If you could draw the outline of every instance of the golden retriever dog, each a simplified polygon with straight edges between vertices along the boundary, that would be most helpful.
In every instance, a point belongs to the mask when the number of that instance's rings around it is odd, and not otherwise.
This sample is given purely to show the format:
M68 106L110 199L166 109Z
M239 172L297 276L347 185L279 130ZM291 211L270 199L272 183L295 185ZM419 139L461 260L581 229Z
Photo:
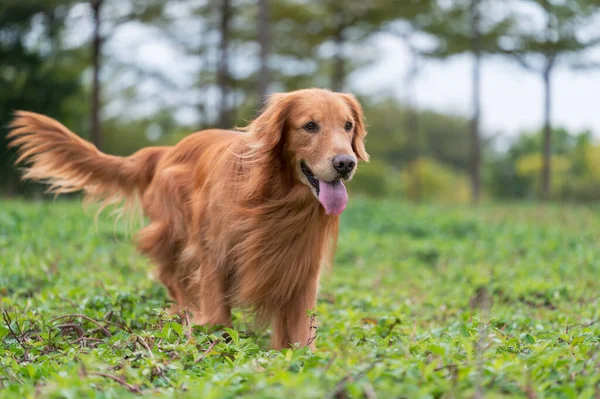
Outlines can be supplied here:
M335 248L340 214L345 210L348 198L344 182L352 178L359 160L369 161L364 142L366 131L361 106L354 96L320 89L308 89L272 95L260 115L241 131L207 130L192 134L173 147L147 147L127 157L106 155L52 118L29 112L18 111L9 132L10 146L19 149L17 163L28 164L23 178L48 183L50 192L61 193L84 191L87 198L107 205L125 201L126 206L138 197L150 223L137 233L137 247L158 265L157 276L175 303L171 311L190 310L195 324L231 326L231 307L252 309L259 321L272 323L272 346L278 349L297 344L314 346L308 312L315 308L321 267L330 260Z

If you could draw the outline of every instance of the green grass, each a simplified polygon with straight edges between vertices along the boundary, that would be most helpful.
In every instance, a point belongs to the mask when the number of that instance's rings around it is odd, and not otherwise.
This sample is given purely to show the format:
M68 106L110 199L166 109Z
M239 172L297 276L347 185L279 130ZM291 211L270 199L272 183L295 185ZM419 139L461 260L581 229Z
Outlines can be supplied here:
M473 397L479 389L486 397L561 398L598 398L600 394L600 245L600 212L584 207L485 206L479 209L426 206L418 207L397 203L352 199L352 206L344 213L335 268L323 277L318 307L318 350L313 353L306 349L268 351L269 330L255 330L245 314L235 312L234 331L209 331L194 326L189 337L184 321L165 312L168 302L164 289L151 278L152 264L136 253L126 230L104 214L95 229L93 211L84 214L78 202L24 203L0 202L0 294L4 320L0 320L0 398L50 397L55 398L120 398L141 395L156 397L224 398L240 396L266 398L376 397L380 398ZM56 318L72 314L88 316L102 326L78 316Z

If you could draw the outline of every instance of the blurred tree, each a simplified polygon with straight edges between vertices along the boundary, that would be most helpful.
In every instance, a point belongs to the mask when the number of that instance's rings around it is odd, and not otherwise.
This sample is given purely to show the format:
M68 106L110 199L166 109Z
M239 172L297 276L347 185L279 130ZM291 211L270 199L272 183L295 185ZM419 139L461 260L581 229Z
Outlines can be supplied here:
M104 147L115 148L106 142L100 143L99 127L100 115L95 113L101 108L100 84L103 79L100 68L108 65L113 70L127 68L138 71L141 67L128 65L111 57L101 58L103 45L114 36L122 25L135 21L139 26L157 21L162 16L163 0L129 0L125 1L103 0L100 5L93 0L33 0L25 2L11 0L0 5L0 110L0 123L3 127L0 136L0 174L3 178L0 184L6 183L12 192L31 186L18 185L12 162L12 154L5 151L5 127L9 123L11 110L25 109L44 113L58 119L75 131L92 133L89 138ZM90 69L92 77L91 98L93 106L82 97L85 89L82 78L86 69ZM78 40L82 21L88 21L92 27L90 39ZM117 97L111 97L111 101L115 101ZM87 8L89 13L81 12ZM114 141L114 134L109 140Z
M260 104L258 73L260 69L260 58L257 22L259 18L257 3L247 0L180 0L172 3L175 17L165 23L162 29L174 47L181 51L183 56L196 61L197 69L193 90L187 89L197 95L190 97L181 96L180 107L186 107L192 105L199 114L199 128L218 127L227 128L244 121Z
M200 129L208 126L208 104L206 100L205 86L211 83L211 61L209 52L211 44L210 41L210 36L213 26L209 18L205 17L198 25L200 26L198 38L197 37L198 43L193 49L188 47L187 52L198 58L199 64L198 63L199 69L195 86L201 87L200 88L197 99L198 99L198 103L197 107L200 121ZM204 11L201 15L208 14L208 9L205 14Z
M389 4L383 0L377 0L374 4L355 1L345 3L342 11L332 0L322 3L299 0L273 0L263 3L246 0L228 0L230 15L227 25L228 40L227 75L224 71L222 31L224 1L209 0L205 1L181 0L178 4L187 5L189 10L185 15L192 15L195 25L203 27L202 40L193 40L187 35L181 34L181 27L174 29L168 27L170 37L191 56L202 58L201 67L202 79L198 79L198 90L202 93L221 93L223 86L229 92L227 96L219 96L219 104L203 101L202 108L206 115L204 127L216 124L223 126L220 110L225 106L230 112L230 123L244 124L255 115L267 90L287 91L308 87L341 87L348 74L360 66L365 59L355 55L364 52L357 47L381 27L380 22L391 18ZM334 10L344 18L341 23L333 16ZM341 31L342 43L336 46L335 36L339 37ZM216 64L217 68L206 67L212 63ZM387 5L387 11L382 5Z
M595 46L600 45L600 36L596 30L591 30L595 36L585 37L584 30L597 24L597 19L600 15L600 3L596 0L566 0L559 2L547 0L520 0L520 4L534 7L534 15L526 14L520 8L514 11L518 19L500 42L502 51L511 56L521 66L527 70L539 74L543 80L544 100L544 119L542 183L542 199L549 200L551 191L551 161L552 147L551 104L552 74L559 65L577 69L586 69L600 66L592 61L585 58L586 51ZM535 23L536 17L542 15L544 22L542 28Z
M91 118L92 126L91 141L98 149L102 149L102 141L100 119L100 91L101 49L103 40L101 36L101 11L104 0L91 0L90 4L92 9L94 23L92 42L92 68L93 72L92 85Z
M101 75L103 64L103 48L105 43L116 34L122 25L133 22L155 22L161 16L165 2L160 0L130 0L126 2L117 0L89 0L93 21L93 29L91 43L92 88L91 93L91 141L97 148L102 149L103 142L101 124L102 117L101 112L102 103L101 96Z
M220 2L216 0L179 0L168 2L165 8L166 17L158 20L160 31L168 42L178 53L195 61L198 69L194 72L196 76L193 80L193 87L186 88L187 92L192 93L189 97L181 96L177 104L178 108L193 107L198 115L198 122L194 128L199 130L219 124L219 102L221 97L220 88L216 85L217 67L219 61L219 48L221 39L220 26ZM211 100L215 98L220 99L216 102Z
M219 116L219 127L224 128L231 128L231 112L228 99L230 88L229 56L231 20L233 11L231 3L231 0L220 0L219 7L219 14L220 20L219 29L220 33L219 56L217 75L217 81L220 91Z
M335 91L343 91L346 79L350 71L348 64L348 60L353 58L349 43L357 45L369 38L374 33L380 31L384 24L393 20L397 17L397 10L405 8L396 3L391 3L384 0L373 0L369 1L353 0L342 2L335 0L326 0L319 3L320 7L316 10L318 20L322 21L323 26L320 31L321 45L330 46L332 55L330 69L331 73L329 87Z
M406 119L410 112L405 106L394 99L372 100L368 98L361 98L368 120L370 132L375 132L377 138L368 140L368 147L373 159L377 159L391 169L399 170L407 167L412 160L412 134L407 131ZM419 135L421 139L421 155L432 159L464 173L468 171L469 163L469 153L468 149L469 137L465 133L468 127L468 120L459 116L447 115L435 111L417 110L419 123Z
M471 49L473 54L472 87L472 110L473 114L471 124L471 174L472 196L472 202L478 204L480 200L481 172L481 148L479 127L480 125L480 115L481 111L480 102L481 93L480 82L481 48L480 9L480 0L471 0L470 8L471 30Z
M260 63L258 81L258 92L261 103L262 101L263 103L268 93L268 87L270 82L269 65L270 44L271 40L270 33L270 21L269 0L258 0L257 36L260 47Z
M411 138L411 157L412 161L409 167L412 180L413 195L410 197L417 202L420 202L422 189L421 184L420 162L421 152L421 140L419 128L419 115L416 102L416 80L420 70L420 55L415 46L408 42L409 53L411 58L410 64L406 73L405 84L405 106L407 107L406 126L408 132Z
M374 101L367 98L361 98L369 123L369 130L376 133L376 139L368 140L368 148L373 160L368 164L359 166L359 172L349 186L349 190L377 196L391 196L417 200L416 195L423 201L457 202L464 203L469 193L468 167L469 163L468 143L469 137L465 133L469 121L459 116L451 116L429 111L415 110L418 114L420 135L423 140L421 156L418 161L411 158L412 150L411 133L407 132L406 118L411 111L394 99ZM419 173L417 182L412 167L415 162L419 162L417 166Z
M472 115L470 125L470 160L471 194L472 202L476 204L480 201L481 189L482 141L480 130L481 108L481 84L480 73L482 58L486 55L498 53L497 42L510 26L510 20L504 10L503 2L487 0L455 0L441 4L435 16L435 20L427 26L428 32L435 35L439 39L437 47L427 55L439 58L446 58L467 53L472 54L473 60L471 75L472 87ZM482 10L486 10L485 14Z
M63 50L62 45L63 25L72 3L68 1L26 1L10 0L0 2L0 185L8 195L30 186L19 185L17 176L14 172L14 153L6 150L6 132L14 110L23 109L46 113L51 116L65 120L81 111L77 106L67 110L66 106L72 98L80 98L79 76L83 68L78 52Z
M467 203L469 196L469 186L468 179L465 173L461 173L448 166L427 157L423 157L418 160L420 172L418 194L421 200L432 202L461 203ZM415 186L414 175L410 170L406 170L403 175L405 184L404 193L407 198L414 200L415 192Z
M544 139L544 132L540 130L536 132L524 132L511 142L506 152L488 154L490 161L487 166L488 178L488 189L496 198L509 199L519 199L540 197L543 187L542 182L543 155L541 150ZM591 133L587 131L573 134L562 128L552 130L552 172L555 178L551 193L555 197L561 199L586 200L600 200L600 180L596 179L595 169L596 165L593 159L593 155L598 147L594 144Z
M427 29L434 19L433 15L436 10L436 2L431 0L412 0L403 2L400 6L395 8L395 14L398 19L389 24L385 30L401 38L406 47L409 58L409 65L405 74L404 101L407 109L406 122L406 128L409 133L411 149L409 155L410 163L408 167L411 178L411 199L419 202L421 198L420 169L422 162L418 162L421 155L421 141L419 126L419 115L416 102L416 87L417 79L421 69L421 63L422 54L426 51L422 43L424 38L431 39L431 35L426 34Z
M333 60L331 68L331 81L330 86L332 90L339 92L343 90L346 74L345 58L343 53L346 42L346 31L348 27L353 25L353 17L346 8L346 4L342 4L336 1L322 3L327 7L325 12L332 16L330 19L333 23L330 27L334 46Z
M336 91L343 90L348 75L363 63L368 62L364 44L373 34L381 30L384 24L396 18L396 6L384 0L363 1L351 0L342 3L334 0L327 0L320 2L308 2L301 0L273 0L269 2L271 36L276 39L271 42L271 61L273 86L280 90L292 90L308 86L328 87Z

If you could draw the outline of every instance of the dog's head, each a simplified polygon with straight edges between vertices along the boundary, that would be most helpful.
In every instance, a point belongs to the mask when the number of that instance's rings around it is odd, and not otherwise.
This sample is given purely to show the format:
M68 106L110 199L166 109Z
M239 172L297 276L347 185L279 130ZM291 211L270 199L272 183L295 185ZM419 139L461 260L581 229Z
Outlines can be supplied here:
M344 183L352 178L357 168L358 161L368 161L369 156L366 151L364 141L366 132L362 108L354 96L320 89L307 89L287 93L275 94L270 97L263 112L250 126L253 142L259 152L274 151L281 155L281 159L293 169L294 180L300 184L304 184L315 196L323 206L327 214L338 215L345 209L348 199Z

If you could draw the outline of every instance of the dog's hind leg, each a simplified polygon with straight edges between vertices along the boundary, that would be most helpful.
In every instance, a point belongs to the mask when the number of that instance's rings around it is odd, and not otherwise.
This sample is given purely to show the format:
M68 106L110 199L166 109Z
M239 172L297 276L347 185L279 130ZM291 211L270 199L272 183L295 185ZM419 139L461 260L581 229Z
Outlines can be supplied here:
M181 246L179 242L171 239L172 235L168 223L155 221L141 230L137 236L138 249L143 253L149 256L157 266L156 276L161 283L166 287L170 298L175 302L171 307L169 311L174 314L179 312L191 304L186 302L185 290L181 283L181 279L179 275L182 271L179 263L179 259L177 255Z
M165 273L164 270L168 270L168 267L163 267L161 264L158 268L158 272L157 274L159 279L167 289L169 297L175 302L170 306L169 311L170 314L175 314L181 312L186 306L184 291L180 286L179 283L174 280L170 273ZM161 268L163 271L161 274Z
M203 263L197 270L194 276L190 279L185 288L186 296L185 301L194 303L195 307L199 312L195 314L193 320L194 324L212 326L218 325L228 327L232 327L231 308L226 297L226 280L222 274L214 266Z

